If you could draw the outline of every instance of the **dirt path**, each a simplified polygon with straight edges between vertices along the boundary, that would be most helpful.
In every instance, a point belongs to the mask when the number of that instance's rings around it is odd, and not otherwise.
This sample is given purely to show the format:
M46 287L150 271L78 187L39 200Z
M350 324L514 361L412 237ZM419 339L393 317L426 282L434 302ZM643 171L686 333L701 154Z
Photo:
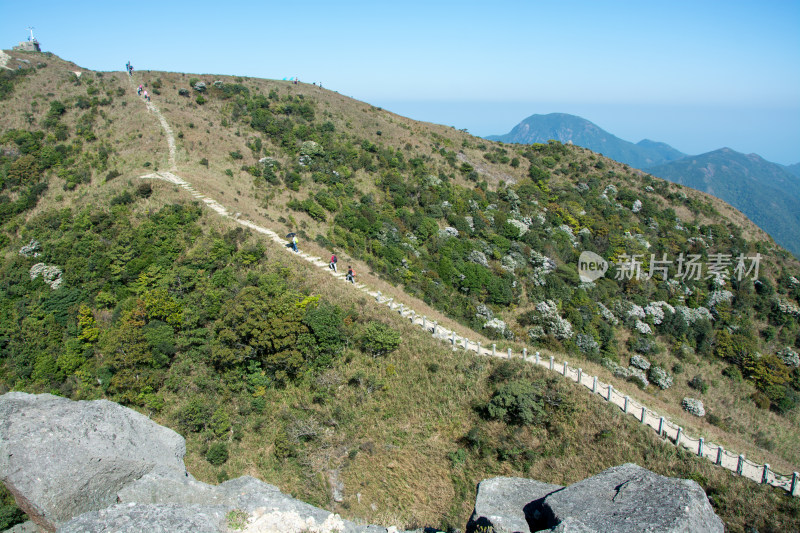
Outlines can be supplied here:
M507 352L497 352L495 345L484 347L478 342L462 336L417 313L414 309L398 303L361 283L355 283L355 288L369 295L432 335L450 344L453 351L459 349L475 351L478 355L505 358L521 358L528 362L558 373L591 391L594 397L611 403L651 428L668 441L752 480L783 488L796 496L800 491L797 473L786 476L770 471L769 465L762 465L746 460L743 456L724 450L721 446L685 435L681 427L607 384L600 382L597 377L584 374L582 370L569 367L568 362L556 362L553 357L541 358L539 352L515 354L509 348ZM181 187L218 214L267 237L274 242L286 253L296 253L286 246L288 242L274 231L230 213L221 203L200 193L187 181L176 174L175 145L173 131L154 103L144 101L147 107L158 119L167 137L170 171L158 172L140 176L141 179L160 179ZM330 269L326 260L300 251L297 255L345 283L345 273L337 273ZM134 80L130 77L132 88L136 89Z

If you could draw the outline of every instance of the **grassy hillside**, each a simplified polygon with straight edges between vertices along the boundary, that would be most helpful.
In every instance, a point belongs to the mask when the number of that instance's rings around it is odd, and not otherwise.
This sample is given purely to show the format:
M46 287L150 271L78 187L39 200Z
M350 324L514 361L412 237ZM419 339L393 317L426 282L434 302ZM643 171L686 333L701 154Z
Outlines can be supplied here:
M250 473L349 518L405 526L464 527L478 480L495 475L520 475L566 485L628 460L666 475L692 477L703 485L730 530L797 530L800 506L778 490L762 487L682 453L569 383L554 380L535 369L451 352L370 300L271 243L202 207L176 186L137 177L170 168L166 135L133 88L143 82L177 138L176 174L241 216L280 232L297 231L303 248L322 256L335 249L344 264L353 264L360 280L441 322L500 347L526 345L558 354L682 423L694 435L702 435L784 472L797 469L797 370L775 354L787 347L798 348L797 317L782 310L797 306L797 264L740 214L712 197L646 176L584 150L555 143L525 147L491 143L450 128L416 122L311 85L243 78L140 71L132 81L123 73L92 73L53 56L9 53L32 61L27 71L1 73L0 164L1 194L0 387L86 399L106 397L138 409L187 436L189 471L207 482ZM706 318L687 324L679 311L641 317L652 333L641 333L631 311L658 300L695 310L705 306L716 289L711 280L687 280L673 288L666 279L577 281L577 256L589 249L612 261L625 253L763 254L759 283L727 283ZM675 378L672 389L642 388L611 373L636 354L644 355ZM702 397L711 416L699 420L680 411L680 399L688 394Z

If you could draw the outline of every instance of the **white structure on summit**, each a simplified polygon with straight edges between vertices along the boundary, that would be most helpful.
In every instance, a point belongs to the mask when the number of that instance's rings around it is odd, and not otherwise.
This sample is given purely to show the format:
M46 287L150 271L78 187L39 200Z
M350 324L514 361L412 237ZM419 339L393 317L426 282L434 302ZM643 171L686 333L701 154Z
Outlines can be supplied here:
M29 27L25 29L31 33L27 41L20 42L18 45L13 48L13 50L22 51L37 52L41 52L40 46L38 41L34 38L33 31L34 27Z

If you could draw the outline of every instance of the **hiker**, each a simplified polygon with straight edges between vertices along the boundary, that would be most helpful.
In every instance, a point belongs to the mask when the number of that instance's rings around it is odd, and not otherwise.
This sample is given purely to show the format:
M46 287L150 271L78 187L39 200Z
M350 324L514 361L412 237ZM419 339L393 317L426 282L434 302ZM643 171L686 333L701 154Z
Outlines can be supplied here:
M145 89L144 92L144 99L148 101L149 101L149 96L147 91Z
M298 241L296 235L293 235L292 238L291 242L291 246L294 252L298 252L298 247L297 245Z
M144 86L140 85L138 87L137 93L140 97L142 95L143 87Z
M354 272L351 266L348 265L348 269L346 277L346 281L350 281L348 282L354 283Z
M337 265L338 259L334 252L330 259L330 261L329 268L335 272L337 272Z
M130 76L130 62L127 62L126 65L126 71Z

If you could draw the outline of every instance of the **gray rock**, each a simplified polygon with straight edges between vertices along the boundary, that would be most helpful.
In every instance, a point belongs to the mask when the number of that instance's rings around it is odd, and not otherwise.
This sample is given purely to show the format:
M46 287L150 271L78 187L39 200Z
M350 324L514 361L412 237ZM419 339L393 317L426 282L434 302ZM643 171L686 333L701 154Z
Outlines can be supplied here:
M58 529L58 533L140 533L144 532L153 533L218 533L227 531L227 514L232 509L222 506L184 505L178 504L143 504L129 503L115 505L109 508L85 513L71 520Z
M183 479L187 477L182 458L185 453L184 439L174 431L156 424L143 415L107 400L75 402L49 394L35 395L11 391L0 398L0 478L14 495L18 505L39 527L52 531L60 524L81 513L102 509L116 503L117 492L126 485L148 474L155 474L168 479Z
M486 255L482 252L478 250L473 250L468 254L467 260L471 262L488 268L489 264Z
M659 366L653 365L648 372L648 377L650 381L660 388L665 390L672 386L673 382L673 377L665 370Z
M526 516L533 511L529 510L530 504L563 487L534 480L514 477L497 477L482 481L478 486L474 511L467 525L466 532L473 533L479 528L491 527L498 532L529 532L530 528Z
M705 414L704 406L702 401L698 399L685 397L682 401L682 408L691 414L702 418Z
M542 520L532 526L531 530L551 529L566 523L559 531L570 532L613 532L617 533L636 532L724 532L723 522L714 512L702 488L694 481L660 476L634 464L624 464L545 496L540 508Z
M0 396L0 475L22 509L43 531L86 532L228 532L229 513L237 511L245 516L252 531L303 531L353 533L387 533L386 527L357 525L330 512L285 495L276 487L248 475L214 486L196 480L186 472L183 461L185 443L181 436L134 411L105 400L76 402L47 394L38 395L13 392Z
M644 357L638 354L634 355L630 358L630 366L646 371L651 367L651 363Z
M6 530L4 533L40 533L40 529L38 527L34 522L30 521L26 521L11 528Z

